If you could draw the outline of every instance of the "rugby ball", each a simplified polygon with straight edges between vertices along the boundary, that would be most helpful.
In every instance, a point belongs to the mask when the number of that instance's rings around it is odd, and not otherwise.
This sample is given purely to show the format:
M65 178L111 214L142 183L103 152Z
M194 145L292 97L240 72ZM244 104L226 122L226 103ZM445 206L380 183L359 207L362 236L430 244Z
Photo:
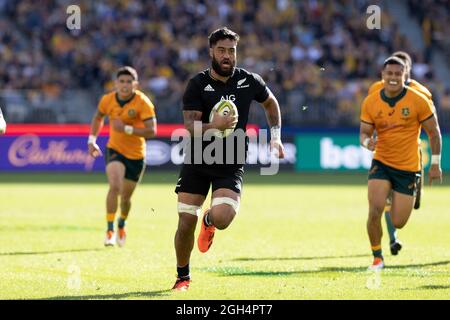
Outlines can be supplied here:
M229 100L221 100L215 105L211 111L209 118L209 121L212 122L215 112L219 113L219 114L224 116L229 115L233 115L237 117L238 117L238 111L236 106L233 101ZM226 129L223 131L217 130L214 134L215 136L220 138L224 138L231 134L234 130L236 126L235 124L232 128Z

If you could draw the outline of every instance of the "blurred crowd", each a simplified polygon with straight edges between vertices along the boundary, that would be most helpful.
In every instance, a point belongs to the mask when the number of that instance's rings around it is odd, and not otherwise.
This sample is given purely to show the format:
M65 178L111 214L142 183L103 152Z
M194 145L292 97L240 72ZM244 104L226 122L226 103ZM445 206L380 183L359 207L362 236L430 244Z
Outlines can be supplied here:
M447 33L447 29L450 25L450 2L447 0L408 0L408 4L409 14L417 19L422 29L422 33L426 48L425 55L425 61L429 62L431 52L436 46L445 51L447 57L450 57L450 38Z
M382 9L382 29L369 30L366 25L368 0L306 1L272 0L265 1L251 0L184 1L170 0L128 0L76 1L81 9L81 30L69 30L66 26L66 9L73 1L55 0L30 0L16 1L0 0L0 90L26 90L28 99L41 103L56 101L69 89L86 91L96 95L112 89L114 72L119 66L132 65L139 73L141 89L151 97L158 109L158 115L163 123L180 121L181 96L189 77L210 66L207 37L216 28L227 26L242 36L238 48L238 66L261 74L282 103L285 125L353 126L358 124L359 108L370 84L379 78L381 64L393 51L402 50L410 53L416 66L412 77L423 83L434 92L437 107L450 109L449 88L436 81L424 53L416 50L398 30L397 23ZM439 22L433 21L433 38L445 35L444 27L449 18L448 11ZM409 0L410 7L422 13L421 20L430 19L423 7L427 1ZM252 115L255 122L264 122L264 114L256 112Z

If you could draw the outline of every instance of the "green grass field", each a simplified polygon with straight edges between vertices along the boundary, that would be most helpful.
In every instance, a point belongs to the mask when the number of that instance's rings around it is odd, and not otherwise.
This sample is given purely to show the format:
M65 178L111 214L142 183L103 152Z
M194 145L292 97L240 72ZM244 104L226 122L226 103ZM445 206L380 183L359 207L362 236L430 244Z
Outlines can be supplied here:
M450 295L450 241L449 176L445 177L448 184L426 188L421 209L414 212L406 227L399 234L405 248L395 257L389 255L387 233L383 240L386 268L380 275L365 271L371 259L365 226L367 211L365 175L305 175L285 174L273 177L262 177L247 172L240 213L227 230L217 232L214 244L208 253L202 255L195 246L191 261L192 286L188 292L174 293L169 290L176 278L173 238L177 223L176 196L173 192L176 173L148 173L135 193L128 225L128 237L126 248L103 248L106 180L103 174L62 174L56 175L34 174L0 174L0 299L448 299Z

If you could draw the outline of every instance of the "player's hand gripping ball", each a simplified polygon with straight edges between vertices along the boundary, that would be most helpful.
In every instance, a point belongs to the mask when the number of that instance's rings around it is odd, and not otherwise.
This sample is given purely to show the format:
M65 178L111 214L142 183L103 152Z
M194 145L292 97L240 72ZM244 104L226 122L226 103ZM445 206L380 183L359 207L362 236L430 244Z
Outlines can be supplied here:
M215 112L223 116L227 116L229 115L238 117L238 111L236 106L233 101L229 100L221 100L215 105L211 111L209 118L209 121L212 122ZM237 124L237 121L232 128L225 129L224 131L217 130L215 134L215 136L219 137L220 138L224 138L231 134L234 130Z

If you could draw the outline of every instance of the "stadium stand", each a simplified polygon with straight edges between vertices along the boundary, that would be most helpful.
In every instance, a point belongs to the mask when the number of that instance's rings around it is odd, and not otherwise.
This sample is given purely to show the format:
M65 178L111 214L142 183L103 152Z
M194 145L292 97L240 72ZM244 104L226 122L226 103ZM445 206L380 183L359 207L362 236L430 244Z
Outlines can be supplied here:
M226 25L242 35L238 50L238 65L261 74L281 101L285 126L356 127L359 122L359 108L370 84L379 78L379 69L382 62L392 51L403 50L411 53L415 65L413 77L427 85L433 92L437 109L450 119L449 102L449 86L436 78L427 58L427 53L416 48L399 32L397 22L382 9L382 30L369 30L366 26L366 9L370 2L365 0L313 1L258 1L254 0L212 1L131 0L127 1L78 1L82 12L81 30L67 30L67 1L48 0L0 1L0 100L9 122L45 122L78 123L89 122L101 92L111 90L113 73L120 65L132 65L139 71L141 89L151 97L157 107L159 122L181 122L181 96L188 78L209 65L206 36L214 29ZM445 1L439 1L447 12L440 13L426 5L429 1L408 0L411 15L421 23L434 49L449 51L449 42L435 40L444 35L449 16ZM265 116L260 108L252 108L251 122L265 124ZM449 126L449 121L441 121L441 127Z

